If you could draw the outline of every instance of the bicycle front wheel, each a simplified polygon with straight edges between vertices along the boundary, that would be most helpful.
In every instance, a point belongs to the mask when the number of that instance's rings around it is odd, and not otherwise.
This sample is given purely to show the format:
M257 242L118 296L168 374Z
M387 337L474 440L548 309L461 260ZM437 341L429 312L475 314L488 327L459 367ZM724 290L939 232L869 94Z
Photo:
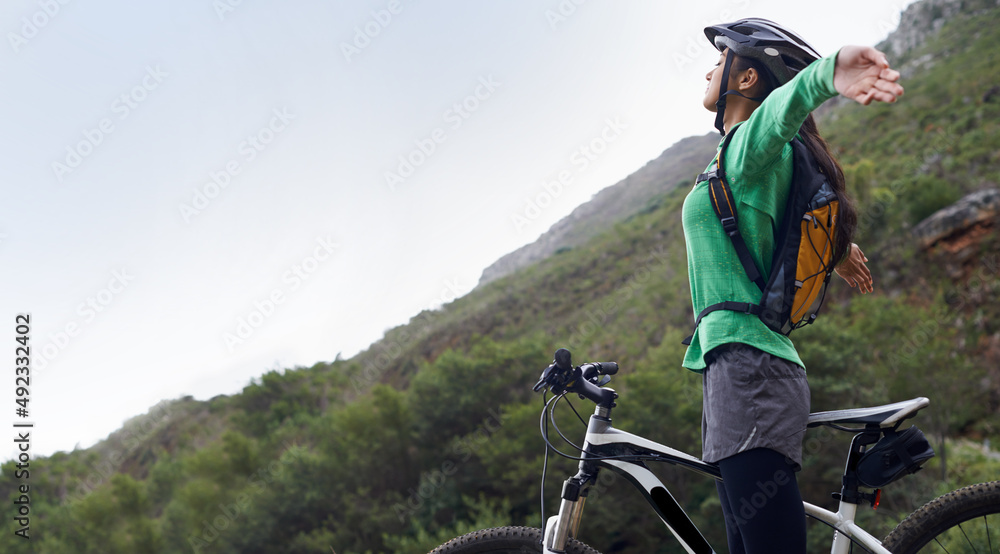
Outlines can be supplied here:
M430 554L513 554L538 553L542 552L542 531L536 528L518 527L502 527L475 531L454 539L433 550ZM571 538L566 547L566 554L600 554L599 552Z
M1000 547L1000 480L973 485L948 493L929 502L905 518L883 541L883 546L894 554L913 554L923 552L945 552L952 553L997 552Z

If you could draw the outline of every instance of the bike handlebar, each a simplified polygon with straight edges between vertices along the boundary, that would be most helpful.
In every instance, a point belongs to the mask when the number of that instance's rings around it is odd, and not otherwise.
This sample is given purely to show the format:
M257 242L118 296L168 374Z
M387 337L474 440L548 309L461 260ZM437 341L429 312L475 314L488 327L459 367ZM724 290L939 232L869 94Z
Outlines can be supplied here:
M614 401L618 396L613 389L604 389L591 381L599 375L611 375L616 374L619 368L617 363L610 362L587 363L577 367L573 367L571 353L567 350L562 348L556 351L553 363L544 370L538 382L534 388L536 392L547 386L554 393L573 392L598 404L609 408L614 406Z
M617 373L619 368L617 362L598 362L594 363L589 363L581 365L580 368L582 370L584 378L589 379L597 375L613 375Z

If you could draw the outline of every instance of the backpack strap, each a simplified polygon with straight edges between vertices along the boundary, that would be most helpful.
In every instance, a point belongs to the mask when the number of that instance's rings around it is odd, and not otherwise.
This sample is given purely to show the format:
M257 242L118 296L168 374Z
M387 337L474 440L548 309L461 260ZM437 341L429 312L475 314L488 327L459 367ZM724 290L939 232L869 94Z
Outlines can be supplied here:
M728 134L723 142L719 156L717 169L713 174L709 174L710 199L714 210L722 225L725 233L729 236L739 259L749 279L763 292L766 284L751 255L739 230L735 201L731 190L726 181L723 161L724 151L735 134L735 130Z
M724 231L730 239L747 276L763 293L766 284L751 255L739 230L735 201L731 190L726 181L723 160L724 152L738 128L726 135L718 155L715 169L706 174L699 175L698 182L708 179L709 183L709 195L713 208L723 227ZM727 310L753 314L759 317L762 312L760 305L743 302L726 301L711 305L702 310L696 318L695 330L703 318L710 313L721 310ZM694 334L682 340L682 344L689 346Z
M703 318L710 313L715 311L726 310L753 314L759 317L763 310L760 305L743 302L725 301L720 303L714 304L707 307L700 312L696 320L695 329L697 328ZM683 345L690 345L693 334L684 339L682 342Z

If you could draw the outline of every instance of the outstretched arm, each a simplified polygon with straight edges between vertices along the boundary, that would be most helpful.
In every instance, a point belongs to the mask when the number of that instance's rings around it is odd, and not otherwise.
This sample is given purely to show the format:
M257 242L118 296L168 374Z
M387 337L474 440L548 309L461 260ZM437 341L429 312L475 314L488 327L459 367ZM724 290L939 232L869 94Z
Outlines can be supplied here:
M844 259L835 269L836 273L841 277L852 287L858 287L860 292L864 294L873 291L873 282L871 274L865 263L868 259L856 244L852 244L850 251Z
M900 76L898 71L891 69L884 53L872 47L852 46L845 46L838 52L834 74L834 86L838 93L854 100L863 105L869 105L873 100L884 102L895 102L897 98L903 94L904 90L898 83Z
M872 47L846 46L838 52L834 74L834 86L838 93L854 100L863 105L867 105L874 101L893 103L905 90L898 83L900 76L898 71L891 69L884 53ZM852 287L857 287L861 293L873 292L873 283L870 271L865 264L868 260L856 244L852 244L849 254L834 270Z

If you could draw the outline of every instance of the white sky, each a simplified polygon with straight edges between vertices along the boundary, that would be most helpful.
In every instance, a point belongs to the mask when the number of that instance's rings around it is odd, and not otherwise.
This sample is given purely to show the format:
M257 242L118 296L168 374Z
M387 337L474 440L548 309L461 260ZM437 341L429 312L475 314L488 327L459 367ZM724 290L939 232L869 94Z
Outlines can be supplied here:
M636 170L680 138L712 131L713 117L701 107L705 76L716 58L701 28L745 16L767 17L799 31L826 55L846 43L874 44L896 26L904 2L841 1L835 4L752 0L710 2L538 0L460 1L173 0L166 2L12 0L0 6L0 122L0 182L6 199L0 206L0 279L8 369L14 365L15 314L31 313L32 368L29 406L34 456L89 446L162 399L234 393L268 369L297 366L351 356L415 314L472 290L485 266L536 237L592 195ZM573 182L525 226L513 220L562 170L570 170ZM15 423L14 370L9 369L0 394L0 422ZM400 157L412 157L414 168L400 168ZM8 440L0 459L15 457ZM586 144L597 150L582 164ZM403 174L390 185L386 172Z

